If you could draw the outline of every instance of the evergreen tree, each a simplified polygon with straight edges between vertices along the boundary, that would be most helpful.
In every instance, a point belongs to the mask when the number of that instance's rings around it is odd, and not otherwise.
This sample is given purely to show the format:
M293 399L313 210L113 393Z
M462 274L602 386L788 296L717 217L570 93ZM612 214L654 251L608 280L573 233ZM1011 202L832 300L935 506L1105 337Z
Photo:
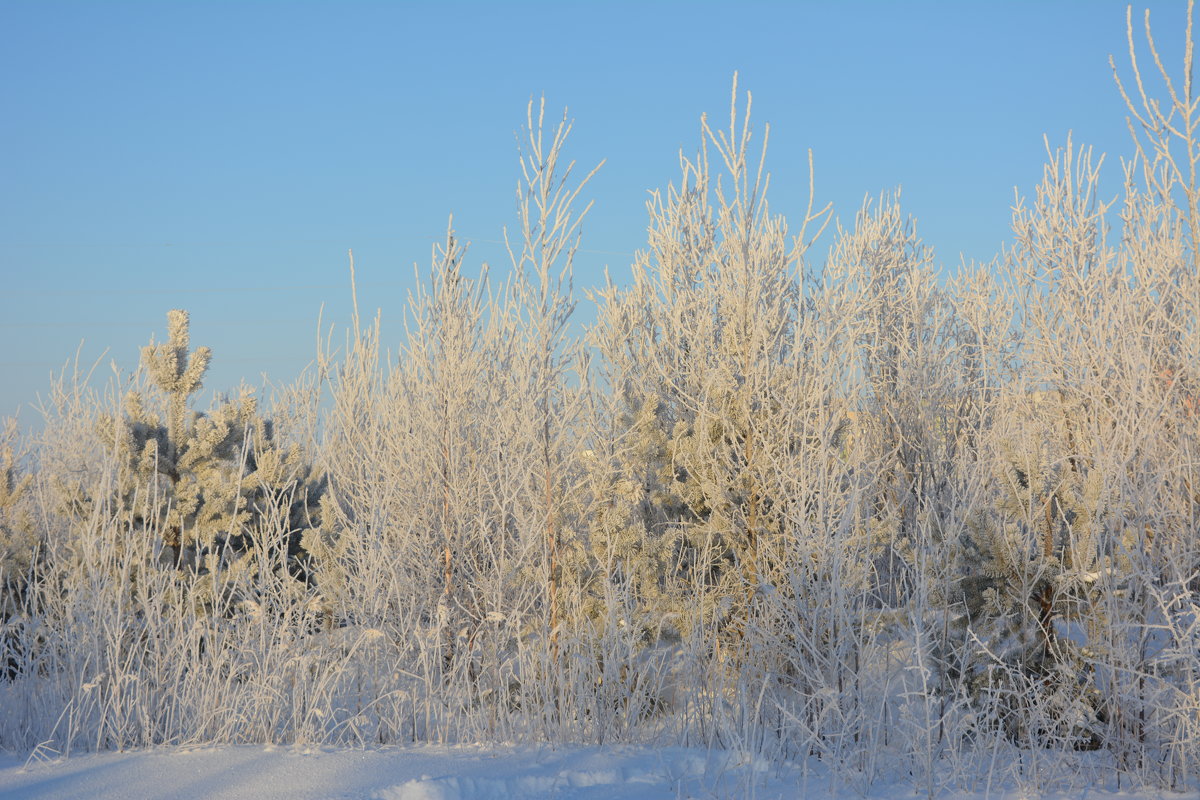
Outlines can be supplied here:
M677 625L681 631L719 630L719 641L741 650L756 599L786 584L787 519L797 499L779 491L777 476L800 458L805 415L795 387L798 365L811 356L800 335L802 254L810 243L803 231L791 241L784 219L770 215L766 202L765 146L757 164L751 163L749 108L740 117L734 83L729 130L715 130L702 120L702 150L693 161L681 156L682 182L651 199L649 249L636 257L633 286L623 294L611 290L601 297L599 341L624 409L621 414L635 439L618 458L619 484L628 489L626 507L648 503L658 507L633 523L651 537L638 548L669 557L671 586L683 611ZM709 169L709 144L728 171L725 184ZM824 218L809 207L804 225Z
M0 615L5 620L19 608L25 594L22 588L36 560L40 536L32 511L30 491L34 476L30 473L22 474L16 450L17 428L15 419L5 419L3 431L0 435L0 588L3 593L3 602L0 606Z
M28 605L42 542L42 530L35 522L31 500L32 473L22 474L16 450L17 430L15 418L5 419L0 439L0 632L0 669L11 679L18 671L23 648L20 628L29 609Z
M208 578L199 584L197 601L207 605L218 601L217 573L225 586L248 581L237 595L250 602L255 592L244 587L267 573L287 574L303 582L311 580L310 560L301 543L305 532L319 527L317 512L325 482L297 444L288 445L278 440L272 422L259 416L255 399L246 390L206 414L190 410L190 399L199 390L212 353L206 346L189 352L189 317L184 310L168 312L168 342L143 347L142 364L162 399L157 411L142 391L131 391L125 397L122 415L102 418L98 433L121 466L115 500L118 512L128 517L133 530L154 532L159 541L159 563Z
M632 626L643 642L653 642L662 634L676 635L687 615L685 588L680 582L684 541L681 524L691 514L676 492L676 473L670 458L668 406L662 399L666 392L644 393L653 377L625 374L632 362L626 359L601 366L604 387L594 387L592 418L595 424L585 465L592 504L586 534L576 539L572 561L576 564L583 600L581 611L600 631L615 623ZM602 320L590 333L602 352L612 353L634 341L627 326L615 320ZM601 315L611 315L624 306L611 283L602 296Z
M1010 434L1003 444L996 477L998 496L993 510L974 521L966 553L970 563L963 585L971 637L979 642L981 658L974 662L969 678L977 698L998 703L1004 728L1013 738L1041 743L1066 742L1077 748L1095 748L1102 742L1104 724L1101 697L1093 665L1106 625L1100 590L1112 591L1114 580L1129 590L1127 554L1135 543L1128 538L1116 544L1105 535L1111 525L1112 503L1099 470L1085 470L1064 453L1062 436L1070 415L1055 398L1046 398L1019 418L1019 430ZM1051 424L1033 422L1040 417Z

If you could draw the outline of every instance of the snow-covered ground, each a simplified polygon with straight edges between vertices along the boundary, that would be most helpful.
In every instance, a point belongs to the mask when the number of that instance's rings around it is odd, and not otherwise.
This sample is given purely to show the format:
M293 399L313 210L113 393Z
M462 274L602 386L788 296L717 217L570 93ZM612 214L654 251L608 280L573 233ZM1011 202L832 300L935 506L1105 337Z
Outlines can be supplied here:
M362 751L246 746L196 749L166 748L152 751L92 754L48 761L31 761L11 755L0 756L0 798L90 798L94 800L164 799L183 800L266 800L271 797L292 800L515 800L547 798L662 800L682 798L798 798L863 797L891 800L915 797L911 784L876 785L864 793L849 786L834 787L794 767L773 765L728 754L681 748L599 747L424 747ZM1090 790L1042 795L1011 786L989 793L993 797L1011 800L1042 796L1056 800L1140 800L1145 799L1200 800L1200 794L1138 793ZM949 791L943 797L985 797L985 791L968 795Z

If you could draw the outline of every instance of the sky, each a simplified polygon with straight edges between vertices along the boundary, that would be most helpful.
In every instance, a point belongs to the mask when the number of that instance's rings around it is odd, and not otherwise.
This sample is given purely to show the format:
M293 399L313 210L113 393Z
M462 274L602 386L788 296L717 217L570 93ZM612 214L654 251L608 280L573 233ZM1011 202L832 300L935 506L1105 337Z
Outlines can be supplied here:
M400 346L407 295L452 216L457 236L470 243L468 272L486 261L495 277L508 269L501 233L516 223L517 140L530 100L545 96L550 120L566 109L575 126L567 150L582 170L607 160L582 196L592 202L575 271L581 326L591 315L582 289L601 284L606 267L616 283L627 282L634 252L645 245L647 193L678 179L678 154L698 149L700 114L727 120L732 78L753 95L753 123L770 126L771 209L797 221L807 203L807 150L813 149L817 198L848 225L865 198L896 190L947 273L964 263L989 261L1009 237L1014 191L1031 196L1046 158L1043 135L1056 147L1072 139L1106 154L1105 195L1120 191L1119 157L1132 153L1124 107L1107 62L1111 53L1128 77L1124 3L1105 0L842 2L344 2L0 2L0 414L36 425L38 400L68 360L97 365L99 379L134 369L141 345L166 338L165 312L174 307L191 311L193 344L213 347L207 390L293 381L315 356L319 319L341 337L350 318L348 251L353 249L362 313L382 315L385 347ZM1149 6L1163 58L1181 72L1186 2L1136 4L1135 25ZM817 263L832 242L828 236L813 253Z

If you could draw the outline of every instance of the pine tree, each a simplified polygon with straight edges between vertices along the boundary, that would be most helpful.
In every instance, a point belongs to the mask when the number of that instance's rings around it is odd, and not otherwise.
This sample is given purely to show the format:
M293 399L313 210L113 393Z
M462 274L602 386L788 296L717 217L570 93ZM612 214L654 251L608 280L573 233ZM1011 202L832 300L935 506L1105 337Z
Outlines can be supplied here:
M1096 748L1102 743L1105 713L1093 666L1107 621L1099 592L1102 585L1120 585L1129 572L1125 556L1135 544L1128 536L1116 546L1107 534L1114 509L1100 470L1088 470L1066 450L1066 435L1074 414L1055 393L1035 399L1015 423L1020 428L1002 440L996 475L997 498L993 510L974 519L966 546L967 572L962 581L970 636L979 643L978 659L967 669L976 698L997 703L1007 734L1024 741L1067 743L1076 748Z
M24 583L36 560L39 543L39 535L30 504L30 489L34 477L32 473L22 474L16 451L17 428L15 419L9 418L4 421L4 428L0 436L0 582L3 586L3 602L0 606L0 613L6 619L19 605L25 593L18 588Z
M589 495L593 500L586 535L575 539L572 557L583 598L581 612L600 632L615 623L632 626L641 642L653 643L661 637L674 638L688 617L686 588L680 581L684 540L681 523L691 515L675 491L675 470L671 467L668 434L672 426L663 418L667 406L656 396L644 397L639 403L627 396L607 399L608 424L594 436L587 460Z
M684 612L677 624L680 631L719 631L714 645L747 652L742 644L759 598L787 584L788 517L798 499L780 490L778 476L802 458L807 398L798 397L796 380L810 354L799 331L804 303L801 290L802 256L810 242L803 227L825 217L809 208L798 236L791 240L784 219L770 214L766 202L765 143L757 164L751 162L749 106L740 114L735 80L728 130L717 130L702 119L702 148L695 160L681 157L682 181L647 203L651 219L648 250L637 255L632 288L601 297L602 351L622 385L613 387L625 405L622 415L641 440L662 441L661 449L633 444L621 457L619 484L634 490L629 499L655 504L648 552L671 553L669 584ZM710 145L728 173L719 177L708 163ZM616 333L624 325L629 345Z
M126 394L122 415L103 418L98 432L120 465L116 508L128 517L134 530L154 532L159 541L159 562L166 566L208 578L199 584L197 602L211 606L230 585L243 583L236 596L252 603L255 592L245 587L270 574L286 574L302 582L312 579L310 558L301 544L305 532L319 527L317 510L326 484L297 444L286 445L277 438L272 422L259 416L255 399L245 390L205 415L188 408L212 357L207 346L189 352L189 317L184 310L168 312L168 342L143 347L142 364L163 401L157 411L140 390Z
M19 660L22 651L20 621L27 610L43 537L33 515L30 490L34 476L30 473L22 474L16 451L17 428L15 419L4 420L4 428L0 436L0 632L0 670L11 679L20 667Z

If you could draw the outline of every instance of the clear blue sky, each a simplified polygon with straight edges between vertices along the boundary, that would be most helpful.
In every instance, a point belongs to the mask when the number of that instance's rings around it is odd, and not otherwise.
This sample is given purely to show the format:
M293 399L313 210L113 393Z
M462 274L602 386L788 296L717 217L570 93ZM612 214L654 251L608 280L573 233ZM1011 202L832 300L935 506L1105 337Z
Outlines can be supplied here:
M1043 134L1059 145L1073 128L1075 141L1108 153L1107 193L1120 190L1117 156L1131 152L1122 107L1106 60L1110 52L1125 60L1125 4L1108 0L1020 2L636 3L66 2L0 0L0 413L34 422L29 405L83 340L82 356L131 368L151 334L164 338L166 310L181 306L193 312L193 342L215 348L207 389L230 390L242 379L290 381L313 356L318 310L324 302L327 321L348 321L347 250L354 248L364 311L382 307L389 346L395 347L415 261L424 267L452 212L459 235L473 242L468 261L506 267L500 231L514 219L518 131L530 97L544 94L555 115L568 106L576 127L569 152L584 166L608 159L587 195L594 200L576 273L577 288L597 284L606 264L618 282L626 278L632 252L644 244L646 192L676 178L678 150L697 147L699 114L726 115L732 73L754 96L754 120L771 125L772 208L794 216L804 210L807 147L814 149L818 196L849 221L865 195L903 186L903 203L944 265L991 258L1007 235L1014 187L1031 194L1043 164ZM1165 56L1173 67L1181 63L1185 1L1149 3Z

